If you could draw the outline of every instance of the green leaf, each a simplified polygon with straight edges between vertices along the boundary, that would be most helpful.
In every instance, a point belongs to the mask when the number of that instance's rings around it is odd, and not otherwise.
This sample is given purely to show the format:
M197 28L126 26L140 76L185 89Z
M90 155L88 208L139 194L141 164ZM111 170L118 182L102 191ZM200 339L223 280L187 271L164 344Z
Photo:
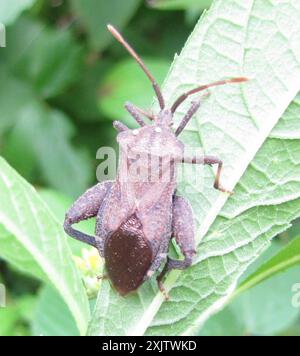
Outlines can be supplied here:
M67 306L59 294L52 288L47 286L48 287L43 288L39 296L34 317L32 324L32 331L34 336L79 336L79 333L73 318Z
M11 306L9 307L0 309L0 316L1 320L0 327L0 335L3 336L8 336L12 335L14 329L19 318L19 312L17 307L15 306Z
M213 0L148 0L148 4L152 7L163 10L184 10L193 8L202 9L202 10L207 8L211 5L212 1Z
M0 23L7 25L11 24L24 10L29 8L34 4L35 0L0 0Z
M263 335L267 336L279 334L296 322L299 317L300 311L292 306L292 294L291 287L299 281L299 277L300 267L291 269L283 274L277 275L270 279L265 281L252 289L245 292L236 299L225 309L208 321L199 335L232 335L236 334L241 335Z
M297 274L297 269L290 270L278 276L278 278L271 278L267 281L262 282L260 285L239 295L233 294L227 306L221 311L209 319L196 335L207 335L211 333L213 335L236 335L274 335L289 327L299 315L299 311L291 305L292 292L291 287L295 282L295 277ZM272 241L271 245L250 267L242 277L244 281L255 271L274 256L284 247L284 240L278 238ZM227 315L231 315L231 319L226 321ZM264 312L262 314L261 310L268 310L268 313ZM284 233L289 234L291 229ZM263 299L260 295L264 295Z
M284 115L272 132L271 135L273 138L284 139L300 139L300 120L298 119L300 115L300 92L291 104L286 111Z
M71 206L73 202L72 198L57 191L50 189L41 189L37 191L44 201L45 201L55 217L61 224L64 222L66 210Z
M291 239L295 238L299 236L300 236L300 220L298 219L295 221L294 221L292 226L285 232L284 232L279 236L283 239L282 240L286 242L286 243L291 241Z
M245 334L244 330L244 325L239 315L237 315L228 307L223 310L219 313L211 317L207 322L201 331L198 336L242 336Z
M295 324L290 327L278 336L290 336L288 337L295 336L300 336L300 324L299 319Z
M4 68L5 67L0 66L0 89L1 93L0 100L0 133L2 133L6 130L14 125L17 121L21 113L24 109L34 98L34 94L30 87L23 83L19 80L11 76Z
M121 29L126 25L137 9L140 3L140 0L125 0L127 1L111 0L108 2L105 0L73 0L71 1L74 12L85 27L88 33L90 46L95 49L99 50L103 49L112 41L112 37L107 30L106 24L111 23Z
M151 105L151 98L153 94L153 89L148 79L133 59L129 58L115 66L107 75L103 80L100 91L99 106L103 113L108 117L114 120L122 118L125 123L132 127L135 123L133 119L124 108L124 102L129 101L142 108L149 109ZM146 58L145 62L155 77L158 83L163 81L163 79L168 71L169 63L167 60Z
M278 274L283 272L292 267L296 266L300 264L300 237L295 239L285 247L277 254L264 264L255 272L242 283L237 290L235 294L238 295L242 293L247 290L252 288L266 280Z
M28 49L41 35L45 29L45 25L41 22L32 20L34 19L25 14L20 16L16 22L11 26L7 27L7 41L9 44L2 53L0 60L6 64L10 69L14 69L18 62L22 60L23 56L27 54Z
M4 153L6 159L23 174L27 173L26 177L32 170L37 168L41 172L42 180L51 186L71 196L76 197L86 190L91 180L92 175L90 162L86 152L74 148L70 141L74 134L74 126L66 115L58 111L53 110L49 111L36 102L31 102L27 107L23 107L18 121L8 137Z
M284 138L269 136L300 89L300 5L298 1L275 1L247 0L242 2L235 0L216 0L209 11L202 18L189 39L180 56L176 58L163 88L169 106L183 92L201 83L211 82L221 78L245 75L252 78L251 82L240 86L235 85L214 89L210 98L203 103L202 108L181 137L193 149L203 147L205 153L217 155L224 160L223 184L229 189L235 189L236 193L233 199L212 189L214 173L210 167L185 167L187 172L180 186L180 192L189 199L194 209L198 228L197 232L198 254L192 267L184 271L174 271L166 278L165 285L170 292L171 301L165 302L154 281L145 284L137 293L124 299L120 297L104 282L101 289L89 331L93 335L112 335L116 334L139 335L183 335L195 333L199 326L224 305L234 290L240 277L248 267L269 245L272 238L289 227L292 220L300 216L300 160L299 139L293 139L295 135L294 127ZM190 105L187 101L176 114L177 124Z
M7 40L12 48L6 56L7 63L19 78L30 83L37 93L38 93L44 98L50 98L58 96L66 90L79 76L83 66L83 50L74 40L70 31L66 30L53 30L30 19L22 18L8 32L8 38ZM24 31L28 31L25 38L22 42L20 40L23 36Z
M62 227L53 216L50 211L32 187L11 168L4 160L0 158L0 198L2 207L0 211L0 256L22 271L42 280L50 282L59 293L69 308L81 333L85 332L89 315L88 301L78 272L74 264Z
M33 313L35 306L35 297L26 294L15 299L9 298L9 304L4 308L0 308L0 321L1 319L0 328L0 336L29 336L30 332L28 325L31 321Z
M0 98L0 134L10 130L5 138L6 142L2 153L9 162L27 179L31 179L37 170L40 175L42 181L59 190L74 197L80 195L90 184L92 175L91 162L86 150L75 148L71 141L76 133L75 127L68 116L57 110L52 110L40 101L28 83L15 78L5 65L0 65L0 87L2 94Z
M72 88L60 96L55 100L59 102L59 106L63 108L75 118L84 123L88 123L92 122L99 123L101 116L98 104L98 100L101 82L105 73L107 72L108 66L108 62L102 60L96 63L88 64L82 70L80 78Z

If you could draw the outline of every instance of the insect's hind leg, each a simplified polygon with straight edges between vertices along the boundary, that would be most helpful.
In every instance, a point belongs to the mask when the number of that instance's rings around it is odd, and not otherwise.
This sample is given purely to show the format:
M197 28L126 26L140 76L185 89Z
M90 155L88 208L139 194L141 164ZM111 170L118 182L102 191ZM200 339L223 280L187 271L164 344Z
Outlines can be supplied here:
M178 244L181 250L185 260L175 260L168 257L167 262L163 270L157 279L160 290L164 291L162 280L167 272L173 269L177 269L182 270L188 268L192 263L193 258L196 253L195 235L194 218L192 209L190 205L187 200L182 197L174 196L173 205L173 221L172 226L173 236Z
M144 281L152 277L157 270L158 270L162 263L166 261L168 253L168 249L170 240L166 240L166 243L161 246L157 255L152 264L145 277L144 276ZM166 300L169 300L169 296L163 285L162 280L162 279L166 272L160 274L164 273L160 280L161 275L157 278L158 286L160 290L165 297Z
M105 181L107 182L100 183L96 185L83 194L72 206L68 211L65 218L64 225L64 229L67 234L72 237L84 243L86 243L94 247L97 247L95 237L88 235L73 228L72 225L96 216L99 210L103 200L113 183L113 181Z

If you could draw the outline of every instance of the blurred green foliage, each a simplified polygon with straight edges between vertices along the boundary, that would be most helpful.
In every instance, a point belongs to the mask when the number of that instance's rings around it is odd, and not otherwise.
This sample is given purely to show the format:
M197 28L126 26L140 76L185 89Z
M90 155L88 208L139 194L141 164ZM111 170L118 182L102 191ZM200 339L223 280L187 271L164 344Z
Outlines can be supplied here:
M128 125L133 126L133 122L123 109L124 102L128 100L149 109L152 99L152 89L144 75L123 49L113 41L106 29L106 23L110 22L122 29L129 41L145 59L161 84L175 55L179 52L203 9L210 5L210 0L201 1L159 0L146 1L138 0L46 0L0 0L0 22L7 24L7 47L0 50L0 154L24 177L38 189L58 220L62 222L65 211L75 197L80 194L96 181L96 150L103 145L115 146L115 134L111 124L113 119L124 119ZM291 299L289 285L299 273L300 268L296 267L265 282L237 299L223 311L208 322L199 334L239 335L244 334L300 334L299 310L291 308L287 300ZM42 283L16 272L12 266L0 260L0 283L6 284L8 307L0 310L0 335L77 335L78 331L68 309L57 292ZM276 252L296 235L300 235L300 224L296 222L291 233L282 234L274 245L272 253ZM79 256L82 245L70 240L73 253ZM93 229L93 222L89 222L84 226L88 232ZM266 260L266 256L258 262L256 267Z

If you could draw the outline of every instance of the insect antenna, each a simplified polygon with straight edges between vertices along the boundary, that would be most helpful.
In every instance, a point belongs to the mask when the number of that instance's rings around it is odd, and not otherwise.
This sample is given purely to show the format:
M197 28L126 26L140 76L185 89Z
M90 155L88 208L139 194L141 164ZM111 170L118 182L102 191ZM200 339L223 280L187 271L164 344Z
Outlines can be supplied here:
M193 89L185 93L178 98L175 102L171 108L171 112L174 114L178 107L190 96L199 92L203 91L212 87L220 86L228 84L236 83L240 83L248 81L250 79L243 77L236 77L238 78L233 78L225 80L218 81L210 84L200 86Z
M145 73L151 82L153 86L155 92L161 109L165 109L165 104L163 96L160 88L149 70L143 61L138 55L135 51L123 37L116 28L109 24L107 27L108 29L118 42L121 43L130 54L137 62Z

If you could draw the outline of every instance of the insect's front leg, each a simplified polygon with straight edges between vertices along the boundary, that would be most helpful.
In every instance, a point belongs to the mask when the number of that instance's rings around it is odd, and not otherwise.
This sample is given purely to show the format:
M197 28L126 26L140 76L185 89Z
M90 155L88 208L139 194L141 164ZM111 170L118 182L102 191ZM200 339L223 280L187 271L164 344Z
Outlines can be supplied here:
M167 272L173 269L180 269L180 270L188 268L192 263L193 258L196 253L195 234L194 218L191 206L190 205L187 200L182 197L174 196L173 205L173 209L172 236L174 237L180 248L184 257L184 260L176 260L168 258L167 262L162 272L157 279L160 289L164 292L164 288L162 284L162 280Z
M188 111L180 123L175 133L176 136L179 136L181 132L182 132L193 117L197 112L201 105L202 101L210 95L211 94L207 93L206 94L202 96L197 100L192 102L192 103Z
M105 181L107 182L100 183L96 185L83 194L72 206L67 213L65 218L64 227L66 233L72 237L80 241L88 244L96 248L96 242L94 237L73 229L72 225L96 216L99 210L103 200L107 193L110 189L113 183L112 181Z
M182 163L197 164L208 165L212 166L213 165L217 165L218 167L216 177L215 176L214 188L224 193L230 194L230 195L234 194L232 191L228 190L222 186L220 182L223 166L223 161L219 159L220 158L214 156L204 155L205 156L184 157L178 159L178 162Z

